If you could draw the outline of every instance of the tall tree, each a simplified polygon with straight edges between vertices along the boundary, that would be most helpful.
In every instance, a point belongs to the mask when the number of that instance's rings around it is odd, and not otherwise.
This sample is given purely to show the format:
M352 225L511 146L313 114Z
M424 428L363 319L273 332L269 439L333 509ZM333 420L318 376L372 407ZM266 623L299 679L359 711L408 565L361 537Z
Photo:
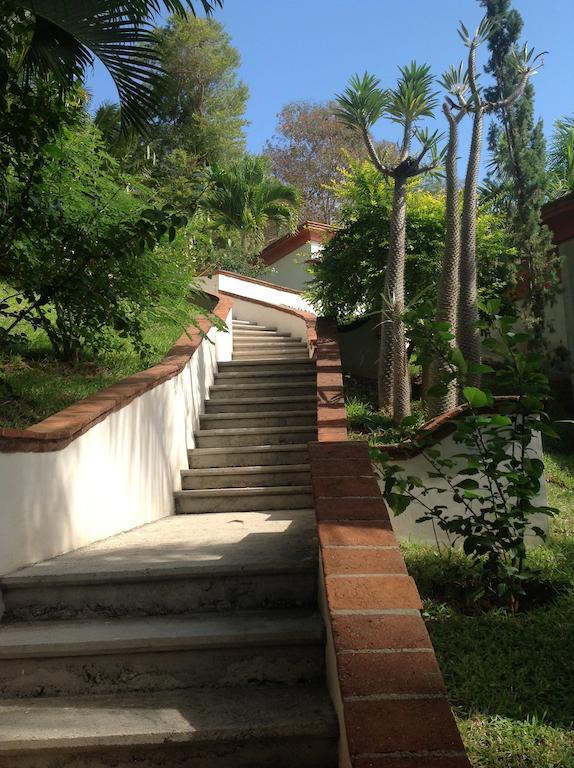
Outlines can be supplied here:
M534 118L534 88L530 80L526 85L521 99L505 105L497 111L497 119L489 129L488 144L492 159L492 169L489 175L489 191L495 193L495 199L501 210L506 212L511 223L516 249L528 281L529 313L536 337L541 343L544 320L544 304L557 281L552 279L557 264L553 253L551 232L541 222L541 208L544 203L547 183L546 166L546 150L542 120ZM493 29L488 42L490 58L485 70L495 78L495 84L485 91L486 98L492 101L504 102L517 86L522 75L516 69L514 51L519 42L524 23L518 11L511 7L511 0L479 0L485 9L487 18L493 22Z
M368 156L362 137L340 122L334 114L336 102L320 102L294 101L285 105L279 114L275 134L265 145L264 154L270 158L272 171L283 181L296 187L302 195L303 204L301 215L305 218L330 224L335 220L337 212L337 199L332 189L332 182L341 179L340 167L346 165L345 154L354 159L362 159ZM389 151L395 147L388 142Z
M378 386L380 408L392 407L393 420L398 424L410 414L410 386L406 348L406 338L403 317L405 306L406 214L408 182L410 178L427 174L439 167L442 161L436 151L438 134L419 129L417 123L424 117L432 117L436 102L436 94L432 92L433 78L427 65L417 65L414 61L401 69L396 89L383 91L379 86L379 80L366 73L361 77L355 74L344 93L338 96L336 114L343 123L360 131L371 161L382 175L393 181L393 196L388 255L382 301ZM391 164L379 154L371 136L371 128L384 114L402 127L402 138L397 162ZM412 155L412 146L415 139L421 144ZM430 152L430 161L424 161Z
M485 17L472 36L461 22L459 33L469 50L467 70L470 96L467 102L461 91L452 93L461 108L465 108L472 114L473 126L464 186L461 228L461 255L459 271L459 289L457 335L457 345L472 368L469 374L469 383L480 384L479 368L481 361L481 340L478 324L476 249L476 226L478 202L478 184L483 141L484 118L488 114L509 108L519 100L540 58L526 46L519 52L513 50L513 59L517 77L513 90L502 99L489 100L478 83L476 56L478 47L489 38L493 30L493 21Z
M557 119L554 124L554 131L552 136L549 157L549 166L550 178L547 192L550 199L554 199L574 190L574 115Z

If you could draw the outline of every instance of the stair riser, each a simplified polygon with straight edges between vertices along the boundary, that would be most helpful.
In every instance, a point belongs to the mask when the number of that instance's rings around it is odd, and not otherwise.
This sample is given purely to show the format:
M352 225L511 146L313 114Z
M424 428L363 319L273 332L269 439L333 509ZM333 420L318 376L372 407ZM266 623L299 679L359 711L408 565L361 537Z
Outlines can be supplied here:
M293 464L304 463L308 461L308 451L304 450L288 451L276 453L266 451L245 453L240 450L230 450L224 453L209 455L201 455L193 450L189 452L189 467L198 469L207 468L258 466L267 465L272 466L278 464Z
M272 361L268 363L264 361L244 361L240 362L236 361L221 362L218 366L218 373L257 373L271 371L276 372L287 373L291 376L316 373L316 366L312 360L305 359L295 363L291 362L287 363L283 363L280 361Z
M273 340L254 341L252 340L247 341L235 340L233 346L234 351L248 351L252 350L273 351L290 351L295 350L299 352L306 352L308 348L296 340L289 341Z
M311 395L300 401L289 402L289 400L268 402L242 402L240 411L253 413L262 412L273 410L284 412L307 410L311 413L316 412L316 397ZM237 412L238 406L235 400L231 403L205 401L205 409L207 414L218 413L233 413Z
M303 343L301 338L295 338L286 333L270 331L250 331L234 329L233 332L233 337L234 341L252 341L273 340L277 339L283 341L290 341L294 343Z
M214 384L218 386L239 386L249 384L280 384L288 379L289 383L306 383L310 385L315 385L316 381L316 370L310 369L307 373L303 372L299 373L290 371L289 369L283 369L279 367L276 371L248 371L240 373L236 372L232 374L218 374L215 379Z
M292 485L311 485L311 474L307 471L271 473L263 473L240 475L230 475L193 477L187 476L182 478L182 489L244 488L249 487L266 487Z
M274 349L272 350L251 349L247 350L234 351L233 356L235 360L276 360L285 361L296 360L298 361L304 358L303 352L298 350L286 350L282 351Z
M310 409L309 414L280 414L272 416L259 416L255 413L253 416L237 418L233 415L228 418L211 418L208 416L202 416L200 420L201 428L210 430L217 429L250 428L284 427L289 426L308 426L313 427L316 423L317 418L315 409Z
M134 747L129 745L113 747L92 747L89 751L74 746L73 750L42 751L38 750L25 754L20 750L13 755L5 754L0 757L0 768L134 768L235 768L253 768L257 766L275 766L279 768L332 768L337 765L337 735L312 734L295 738L287 734L281 737L260 738L255 734L253 740L225 740L215 737L212 741L194 744L186 742L167 742L158 747Z
M255 610L277 607L313 607L316 602L316 567L285 572L269 573L237 574L195 578L191 577L158 581L119 582L106 584L60 585L5 590L4 597L6 608L5 621L31 621L82 618L180 614L198 611Z
M307 432L299 432L291 434L273 433L264 435L250 434L222 435L196 436L196 447L201 448L221 448L237 446L280 445L298 443L307 443L316 440L316 431L310 430Z
M249 646L198 650L152 651L140 653L122 653L46 658L3 659L0 663L0 697L5 698L28 698L40 696L83 695L98 695L144 691L165 691L195 687L231 687L264 683L293 685L302 682L319 682L324 674L324 647L318 643L270 646Z
M287 384L279 386L255 388L247 387L243 389L231 386L225 386L221 389L212 387L210 394L210 398L213 402L219 399L227 399L234 397L239 400L244 398L253 399L260 397L288 397L293 394L311 396L316 395L316 387L314 383L307 386L294 387Z
M255 495L220 497L187 497L183 495L176 496L175 509L177 514L214 513L223 512L242 512L284 510L311 509L313 502L312 493L286 493L275 495Z

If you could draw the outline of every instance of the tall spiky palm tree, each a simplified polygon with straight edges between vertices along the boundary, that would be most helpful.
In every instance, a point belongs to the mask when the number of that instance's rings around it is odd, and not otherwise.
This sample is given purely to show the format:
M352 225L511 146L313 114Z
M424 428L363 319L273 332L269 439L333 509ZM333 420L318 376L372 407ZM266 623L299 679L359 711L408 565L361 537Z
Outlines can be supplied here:
M188 10L195 14L196 3L192 0L73 0L4 0L1 7L1 16L4 20L27 21L29 26L24 51L19 63L23 77L42 77L50 72L65 90L97 58L104 64L113 79L117 89L122 110L122 123L142 129L153 108L153 84L161 69L151 23L155 15L162 10L182 15ZM198 0L207 15L211 14L216 6L222 6L224 0Z
M390 223L389 246L382 302L378 384L379 406L383 408L391 407L394 421L399 424L410 412L410 386L406 350L406 339L403 319L405 299L406 219L407 187L410 178L438 169L442 160L437 151L438 134L418 129L417 124L422 117L433 117L437 94L432 91L433 78L427 65L418 65L414 62L400 69L400 77L394 90L381 90L378 79L366 72L362 77L354 75L344 93L336 96L338 104L336 114L344 124L361 132L371 160L382 175L393 180L393 203ZM385 115L403 128L398 160L394 165L386 164L378 153L370 132L374 124ZM412 139L417 139L420 145L417 152L411 156ZM430 162L423 162L430 152Z
M515 90L505 98L497 101L485 100L477 80L476 53L479 46L489 38L493 30L493 22L485 16L472 37L464 25L460 24L459 35L469 50L467 68L470 97L466 103L459 94L453 94L458 98L460 106L465 106L473 116L473 127L464 187L462 220L461 225L461 254L459 276L459 294L457 332L457 345L470 365L469 382L476 386L480 386L480 374L477 369L481 361L481 339L478 324L476 249L476 228L478 201L478 185L483 138L484 118L487 114L510 107L524 92L528 79L542 63L541 58L543 54L534 55L534 51L526 45L519 52L515 51L515 61L520 77Z
M549 155L549 166L550 176L548 194L552 200L574 190L574 116L559 118L554 124L554 131L551 141Z
M284 184L268 173L267 164L264 158L256 156L247 156L225 168L217 167L209 168L208 181L210 188L201 201L201 206L209 215L214 225L238 231L244 248L256 252L262 246L265 231L268 225L274 224L290 229L294 228L300 201L300 195L294 187Z

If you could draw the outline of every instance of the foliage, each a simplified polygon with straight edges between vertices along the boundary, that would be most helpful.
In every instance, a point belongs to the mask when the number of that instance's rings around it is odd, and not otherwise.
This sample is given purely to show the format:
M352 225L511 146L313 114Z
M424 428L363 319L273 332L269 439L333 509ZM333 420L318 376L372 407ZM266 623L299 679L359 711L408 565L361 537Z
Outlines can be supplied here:
M568 193L574 191L574 116L568 116L555 121L549 156L549 170L548 197L552 200Z
M409 318L410 336L414 339L421 356L439 357L447 363L443 377L436 389L446 387L450 381L456 380L466 409L452 419L453 439L461 451L449 457L431 431L419 430L413 437L413 444L420 450L430 469L425 478L407 475L383 453L378 457L385 480L385 498L397 515L401 513L415 500L425 510L417 522L429 521L446 533L452 546L461 541L464 553L473 560L480 576L480 585L474 595L475 599L486 597L494 601L501 600L515 610L524 591L523 584L534 576L526 565L525 536L530 528L535 535L544 538L546 534L531 520L535 514L553 515L554 510L536 503L544 467L543 462L532 455L531 442L539 434L555 434L544 409L544 401L549 393L548 380L542 369L542 357L531 350L532 338L529 333L517 331L515 318L498 315L499 305L494 301L489 308L492 316L482 324L491 332L485 343L497 362L496 370L481 363L478 370L465 361L460 350L449 345L452 339L449 324L429 320L428 313L422 312ZM497 403L497 413L483 411L495 405L492 392L467 385L468 377L477 374L493 374L498 388L513 391L516 397ZM426 503L430 493L447 494L455 505Z
M558 262L550 231L541 222L541 208L544 202L548 183L546 164L546 147L542 120L534 117L534 88L531 78L525 87L523 97L499 110L496 119L491 124L488 136L488 144L491 156L490 170L484 192L493 199L497 208L509 223L515 247L523 269L528 289L527 303L524 311L535 332L538 345L542 344L545 304L554 297L559 283L557 276ZM494 26L488 42L490 58L485 70L495 78L494 85L485 91L488 100L495 101L507 98L518 85L521 75L515 64L515 49L519 42L524 23L518 11L511 7L511 0L480 0Z
M175 237L176 228L185 222L167 210L149 206L150 191L120 173L116 162L106 153L98 130L80 110L75 123L62 129L44 154L42 178L33 187L33 194L28 198L26 216L22 221L20 204L22 183L14 179L9 197L15 201L3 223L3 229L10 231L9 245L3 265L3 275L10 287L10 296L0 306L5 321L3 326L4 344L25 322L44 329L58 355L65 359L77 359L83 351L105 349L110 342L110 330L130 340L143 355L148 351L142 335L145 323L165 298L185 294L190 278L189 268L183 259L166 258L156 243Z
M333 192L341 202L341 229L324 247L322 260L314 262L311 268L314 276L309 289L312 299L323 314L336 315L339 321L346 322L357 316L377 311L384 285L392 203L392 191L388 182L382 180L371 164L354 162L343 173L343 181L332 186ZM444 249L445 199L443 192L431 193L415 181L411 186L407 203L406 240L406 273L407 303L411 306L422 298L434 294L440 271ZM510 298L510 288L515 278L514 252L500 216L493 214L483 207L479 213L477 239L479 278L482 298Z
M452 550L440 554L432 547L408 543L402 545L409 573L414 577L424 602L424 615L466 748L473 765L485 768L574 768L574 697L570 681L574 672L571 649L574 642L574 509L572 491L574 487L574 466L571 455L546 453L545 470L549 502L559 510L553 519L547 543L528 552L532 565L540 571L539 586L554 591L552 599L514 614L499 608L469 614L460 610L457 601L448 597L437 598L438 590L447 590L455 580L465 579L469 570L466 556Z
M246 156L227 167L212 166L207 174L209 187L201 202L201 207L209 216L215 228L225 231L234 230L240 233L242 250L254 257L261 248L264 242L265 231L269 224L274 224L291 230L296 224L296 216L299 204L299 194L294 187L284 184L268 173L266 160L262 157Z
M301 193L303 202L302 217L330 224L334 222L337 215L338 201L331 188L332 181L340 179L340 168L344 163L344 158L365 159L367 153L361 137L341 124L334 114L336 102L313 103L301 101L287 103L278 115L278 121L275 134L265 145L264 154L270 158L272 171L283 181L296 187ZM396 151L393 144L384 141L379 147L381 153Z
M22 34L18 47L18 68L23 82L40 81L47 76L54 77L61 88L66 89L76 83L86 67L93 65L95 56L104 64L115 83L122 106L122 119L125 124L144 128L154 104L153 90L155 81L161 71L156 41L149 26L153 16L163 8L185 17L187 7L195 14L194 5L190 0L130 0L115 3L110 0L82 0L71 5L53 0L3 0L1 10L4 20L9 26L14 18ZM222 6L222 0L199 0L205 12L210 15L216 5Z

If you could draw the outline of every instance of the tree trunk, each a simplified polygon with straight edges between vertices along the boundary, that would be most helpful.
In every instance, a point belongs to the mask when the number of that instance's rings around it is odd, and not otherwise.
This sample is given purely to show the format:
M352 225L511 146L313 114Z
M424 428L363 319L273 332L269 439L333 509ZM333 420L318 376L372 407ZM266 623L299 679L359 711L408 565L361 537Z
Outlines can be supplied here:
M403 176L395 177L392 213L390 225L389 250L383 297L383 309L382 314L384 319L381 331L381 356L379 362L385 394L392 394L392 411L393 419L397 424L410 414L410 383L408 373L405 330L403 320L405 305L405 271L407 178ZM392 365L388 364L391 357Z
M453 335L457 336L459 287L460 251L460 211L457 175L458 137L458 116L454 119L445 104L444 110L449 122L449 139L445 166L446 178L446 200L445 245L441 274L438 287L436 321L449 322ZM437 416L457 406L457 384L455 380L448 385L445 395L429 397L429 410L431 418ZM436 385L447 371L447 367L443 360L433 360L431 371L431 385Z
M477 191L482 144L484 113L482 107L477 107L474 117L471 144L465 182L461 231L461 247L457 342L467 362L477 364L481 362L481 342L479 330L476 326L478 319L477 294L476 239L476 227L478 196ZM480 374L471 374L467 379L472 386L480 386Z

